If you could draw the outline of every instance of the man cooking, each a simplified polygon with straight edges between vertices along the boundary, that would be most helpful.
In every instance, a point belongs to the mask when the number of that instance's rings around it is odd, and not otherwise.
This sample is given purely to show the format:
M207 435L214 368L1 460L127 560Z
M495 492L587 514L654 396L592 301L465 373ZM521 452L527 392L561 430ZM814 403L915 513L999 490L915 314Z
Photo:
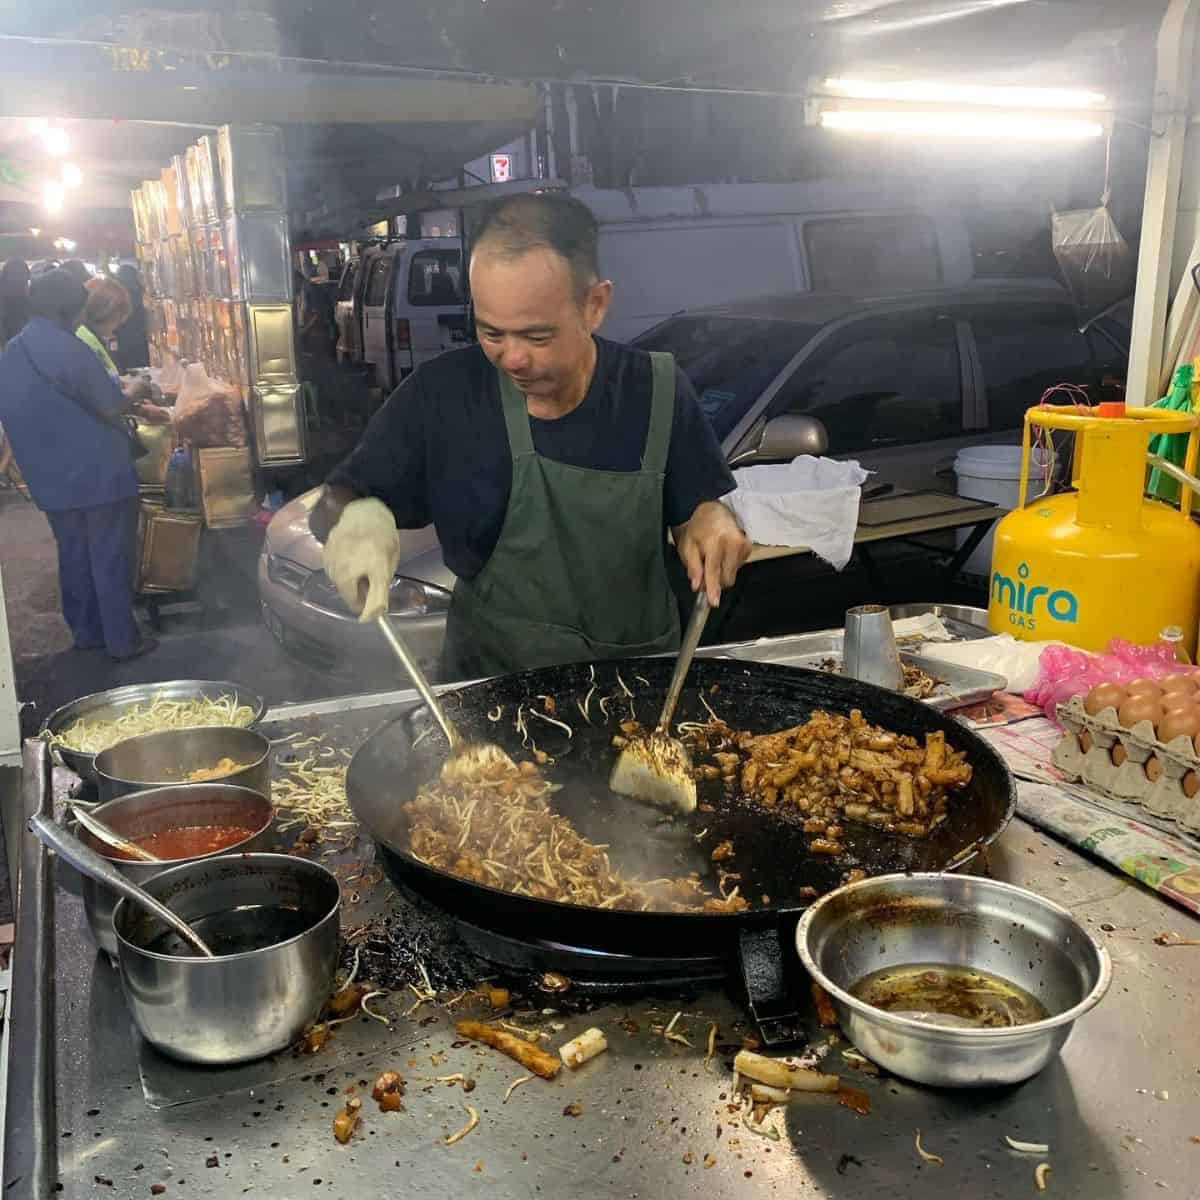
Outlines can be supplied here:
M595 336L611 301L612 283L598 276L596 220L586 206L569 196L552 194L511 196L490 210L477 233L469 269L478 345L440 355L407 378L372 420L358 446L331 475L310 524L325 545L324 568L346 602L368 622L387 610L389 586L400 558L397 529L436 525L446 563L458 577L448 618L444 671L448 678L470 678L565 662L666 652L679 645L678 609L667 577L665 528L669 526L693 590L704 588L715 606L749 553L749 541L720 500L735 484L689 382L669 355L651 354Z

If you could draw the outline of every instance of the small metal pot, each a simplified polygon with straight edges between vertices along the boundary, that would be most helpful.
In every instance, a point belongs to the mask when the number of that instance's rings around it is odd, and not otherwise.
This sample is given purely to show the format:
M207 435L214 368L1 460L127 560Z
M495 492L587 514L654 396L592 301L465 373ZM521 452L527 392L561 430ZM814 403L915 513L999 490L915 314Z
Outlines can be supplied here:
M230 727L199 727L193 729L164 731L130 738L116 744L96 756L95 764L100 800L105 802L135 791L188 782L188 775L196 770L211 768L226 756L239 767L229 774L202 781L246 787L268 798L270 793L270 741L261 734L249 729Z
M895 1075L934 1086L967 1087L1013 1084L1032 1077L1060 1052L1076 1020L1099 1002L1112 981L1109 954L1067 910L1022 888L984 878L937 873L883 876L843 887L814 903L800 920L796 935L798 954L812 978L829 992L843 1032L864 1055ZM982 969L1019 986L1039 1000L1051 1016L1038 1022L1005 1028L961 1028L928 1024L876 1008L853 996L850 990L868 975L887 968L920 964L937 964Z
M339 885L334 875L320 865L291 856L267 854L226 855L169 868L144 884L145 890L193 925L214 914L257 905L295 907L311 922L301 934L266 948L208 958L167 956L144 949L167 929L160 919L124 898L115 906L114 921L122 982L132 1018L144 1038L162 1053L188 1062L209 1065L228 1065L264 1057L288 1047L320 1012L333 987L339 944Z
M46 718L42 728L43 734L57 735L81 717L110 720L137 706L145 706L157 699L184 701L199 699L219 700L232 695L237 706L248 706L254 713L251 727L262 718L266 706L262 697L233 682L201 680L172 680L158 683L128 685L81 697L57 709ZM95 754L71 749L59 743L54 743L54 751L64 764L89 783L96 783Z
M272 805L258 792L243 787L205 783L153 789L131 793L96 807L92 812L115 832L132 839L167 830L195 826L243 826L255 832L249 837L225 849L207 855L150 863L119 858L104 844L80 827L76 834L84 844L113 863L125 875L140 886L167 868L183 862L202 861L229 853L270 850L275 840ZM109 888L82 874L81 889L85 912L93 935L100 948L115 959L118 948L111 917L118 898Z

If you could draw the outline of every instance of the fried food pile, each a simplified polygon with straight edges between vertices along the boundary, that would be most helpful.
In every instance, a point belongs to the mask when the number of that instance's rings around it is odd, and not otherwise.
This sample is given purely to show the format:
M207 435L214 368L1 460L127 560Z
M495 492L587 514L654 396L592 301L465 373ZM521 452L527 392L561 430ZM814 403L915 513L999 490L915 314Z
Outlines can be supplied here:
M600 908L667 911L739 911L748 905L737 893L715 898L704 892L697 878L638 880L625 878L613 870L604 845L592 843L580 835L567 819L551 811L548 798L557 788L542 777L534 763L511 764L496 760L464 769L464 760L452 761L440 779L423 786L404 807L409 826L409 847L414 856L429 865L473 881L531 897Z
M973 771L964 754L949 747L941 730L926 734L924 743L868 724L859 710L852 710L848 717L817 710L802 726L763 735L717 731L717 744L706 738L712 763L703 771L739 785L741 793L770 809L794 806L804 817L804 831L812 836L811 851L831 855L842 852L843 820L860 821L909 836L924 837L944 816L951 793L964 789L971 781Z

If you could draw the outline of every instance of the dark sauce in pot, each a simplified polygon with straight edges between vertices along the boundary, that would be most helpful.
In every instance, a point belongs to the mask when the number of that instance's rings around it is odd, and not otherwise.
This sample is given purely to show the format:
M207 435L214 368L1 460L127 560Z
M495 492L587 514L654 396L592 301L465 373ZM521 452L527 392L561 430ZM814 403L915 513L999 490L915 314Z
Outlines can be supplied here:
M205 825L170 829L129 839L142 849L162 860L174 860L191 858L217 852L249 839L256 831L246 827L227 825ZM110 847L107 852L110 857L131 861L135 857Z
M216 955L229 955L267 948L289 940L306 931L315 923L312 917L295 908L267 905L249 905L211 914L189 921L192 927ZM201 957L175 931L165 931L143 948L149 952L172 957Z

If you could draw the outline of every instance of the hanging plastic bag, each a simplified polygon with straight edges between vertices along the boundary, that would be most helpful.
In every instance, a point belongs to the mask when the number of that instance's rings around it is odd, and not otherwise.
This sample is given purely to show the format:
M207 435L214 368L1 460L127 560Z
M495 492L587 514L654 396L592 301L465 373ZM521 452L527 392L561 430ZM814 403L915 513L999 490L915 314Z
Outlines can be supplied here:
M1136 274L1136 256L1120 232L1107 207L1108 192L1098 208L1053 212L1051 226L1053 252L1077 308L1086 321L1132 293Z
M1123 237L1108 208L1111 196L1111 158L1112 138L1111 129L1106 144L1104 185L1099 207L1053 212L1051 222L1052 250L1081 317L1081 326L1133 292L1136 274L1136 256Z
M198 448L241 447L246 446L246 428L238 391L235 387L210 379L202 363L192 363L185 367L177 401L172 411L176 432L180 441L189 443Z

